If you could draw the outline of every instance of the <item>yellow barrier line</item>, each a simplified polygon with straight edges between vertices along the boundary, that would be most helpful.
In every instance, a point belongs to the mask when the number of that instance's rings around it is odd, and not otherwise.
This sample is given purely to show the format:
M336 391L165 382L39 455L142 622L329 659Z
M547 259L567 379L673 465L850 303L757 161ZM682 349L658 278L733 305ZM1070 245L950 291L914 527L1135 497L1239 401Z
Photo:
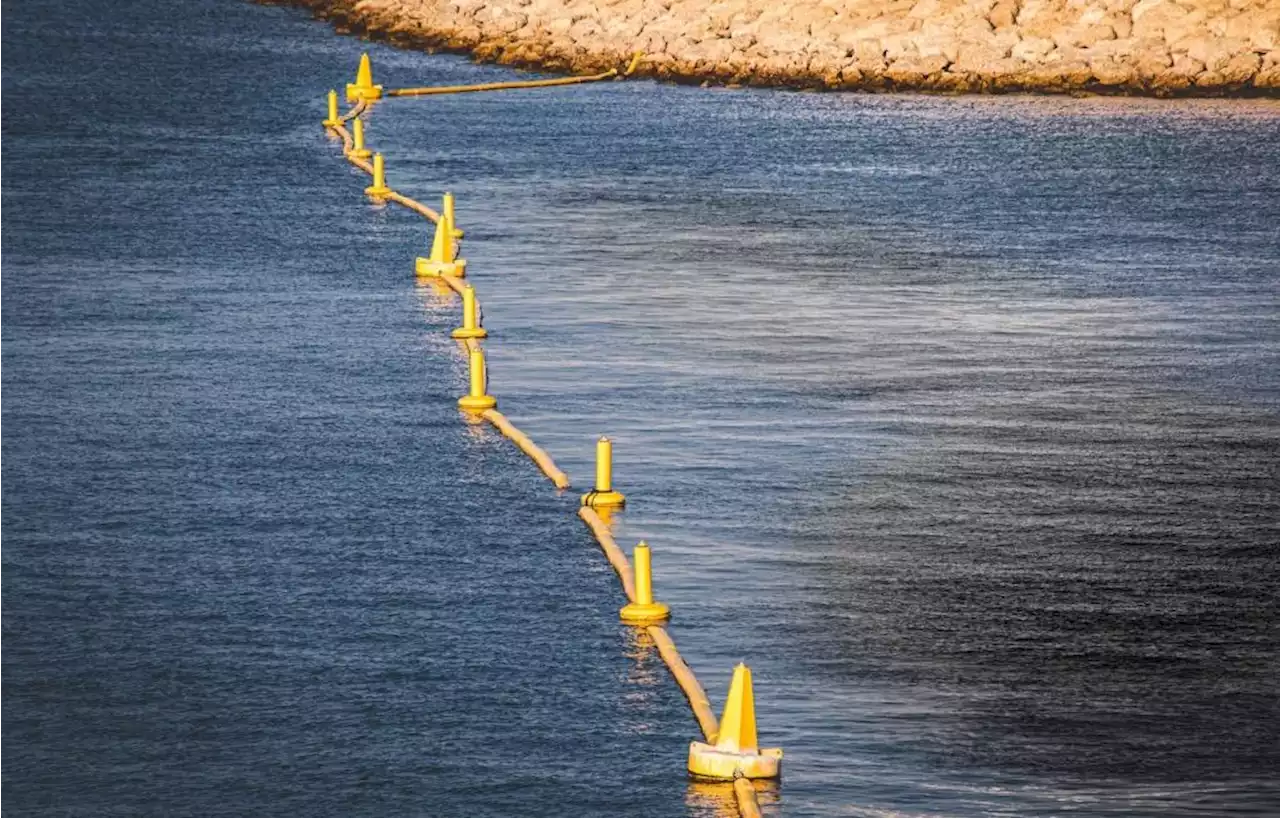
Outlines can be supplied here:
M649 625L645 629L654 641L663 660L685 696L707 742L714 743L718 737L719 724L705 691L681 656L666 629L659 625ZM593 507L580 507L578 514L591 530L618 576L628 601L634 603L637 598L633 571L629 561L614 539L607 523ZM550 456L495 409L487 409L480 414L526 454L559 489L569 487L569 478L554 463ZM603 80L618 75L617 70L600 75L552 80L414 89L398 89L387 92L387 96L406 96L563 85ZM369 107L362 99L334 125L326 125L342 138L344 159L373 176L373 164L352 155L355 140L344 125ZM738 778L734 782L735 803L742 818L762 818L754 788L747 778ZM398 192L391 191L380 198L395 202L422 215L437 224L442 216L432 209ZM461 296L466 286L461 277L442 275L445 284ZM482 349L478 339L468 338L463 343L468 352ZM630 75L642 56L637 53L623 76Z
M630 603L636 600L634 580L630 563L612 536L607 525L595 509L584 506L579 508L578 515L591 529L604 552L620 578L625 595Z
M365 100L360 100L352 106L350 110L338 118L343 124L362 114L369 106Z
M393 191L382 198L393 201L405 207L418 213L433 223L439 222L440 214L427 206L395 191Z
M369 162L354 156L348 153L345 158L353 165L372 176L373 174L373 167Z
M679 653L672 639L662 626L653 625L645 628L657 645L660 654L688 701L695 717L707 741L714 744L719 728L719 724L705 691ZM633 573L631 566L625 555L614 539L608 525L594 508L584 506L579 508L578 515L588 525L619 577L628 600L634 602L636 597Z
M717 737L719 725L706 693L691 670L680 655L673 641L663 626L651 625L645 629L654 640L661 656L686 697L707 742L714 743Z
M555 86L577 84L600 81L612 78L619 74L616 68L597 75L558 78L554 79L488 83L469 85L437 86L415 87L384 90L383 97L406 97L465 93Z
M754 787L748 778L736 778L734 782L734 790L740 815L744 818L762 818Z
M557 488L564 489L570 485L567 475L557 467L548 454L534 443L531 439L517 428L501 413L494 409L490 409L483 412L481 416L497 427L502 434L511 440L527 455L532 459Z
M462 295L466 285L460 277L452 275L444 274L437 277L442 280L459 295Z

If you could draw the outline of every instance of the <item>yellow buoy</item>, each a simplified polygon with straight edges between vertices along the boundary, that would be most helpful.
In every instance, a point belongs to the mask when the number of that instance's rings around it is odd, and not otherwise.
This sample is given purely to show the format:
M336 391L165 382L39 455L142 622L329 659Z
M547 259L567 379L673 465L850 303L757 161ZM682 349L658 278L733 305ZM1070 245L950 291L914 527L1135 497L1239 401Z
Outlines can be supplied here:
M666 620L670 614L669 608L666 604L654 601L652 590L651 555L649 546L642 541L635 548L633 554L635 593L635 601L621 608L620 615L623 622L636 625L645 625Z
M487 381L486 370L483 352L478 345L470 349L469 358L469 394L460 398L458 402L459 407L465 411L478 413L496 406L496 399L487 393Z
M606 437L601 437L597 444L596 473L596 480L594 489L581 497L582 505L594 508L618 508L626 504L624 495L612 489L612 442Z
M338 115L338 103L336 90L329 90L327 97L327 109L328 115L322 124L328 128L335 128L341 125L341 121Z
M356 102L362 100L369 102L379 99L382 94L382 85L373 85L370 59L368 53L363 53L361 58L355 83L346 84L346 97L348 102Z
M436 223L430 256L416 258L415 269L418 275L425 276L451 275L461 277L465 276L466 260L458 257L454 233L448 213L453 195L446 193L443 211Z
M443 216L447 221L451 230L451 234L454 239L459 239L464 237L464 230L457 228L455 214L455 203L453 194L447 191L443 197L443 205L442 210Z
M385 177L384 160L381 153L375 153L373 157L373 183L363 191L371 197L377 198L381 198L386 196L392 192L385 182Z
M362 117L356 117L352 122L353 144L350 154L356 158L365 159L369 158L373 153L365 147L364 123Z
M472 338L482 338L487 337L487 330L480 326L477 305L474 289L469 283L463 290L463 326L453 330L451 334L456 339L462 340Z
M758 748L751 673L745 664L739 663L735 668L714 745L696 741L691 743L688 760L688 771L695 776L723 780L732 780L738 778L775 778L779 776L783 751L778 748Z

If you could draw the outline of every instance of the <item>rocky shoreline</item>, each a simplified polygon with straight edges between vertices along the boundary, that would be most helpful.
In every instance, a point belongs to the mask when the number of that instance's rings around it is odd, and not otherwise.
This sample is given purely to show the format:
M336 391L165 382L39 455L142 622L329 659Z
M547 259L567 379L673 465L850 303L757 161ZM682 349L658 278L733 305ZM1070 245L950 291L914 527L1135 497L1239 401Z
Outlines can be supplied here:
M637 75L679 82L868 91L1099 93L1156 96L1280 96L1280 0L790 0L784 4L752 0L283 0L288 4L307 7L343 32L383 39L404 47L466 53L481 61L561 73L593 73L626 65L634 52L643 52Z

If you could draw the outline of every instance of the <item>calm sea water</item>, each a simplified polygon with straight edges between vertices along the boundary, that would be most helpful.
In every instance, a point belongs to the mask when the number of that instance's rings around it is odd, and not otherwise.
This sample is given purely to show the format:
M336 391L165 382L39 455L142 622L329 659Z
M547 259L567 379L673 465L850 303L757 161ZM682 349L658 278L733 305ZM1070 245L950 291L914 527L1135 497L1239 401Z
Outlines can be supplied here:
M787 750L785 779L762 794L769 815L1259 815L1280 813L1280 555L1280 106L1274 103L819 95L675 88L640 82L390 102L369 117L370 142L387 154L390 183L427 199L452 188L491 338L491 381L504 409L585 485L597 434L617 439L617 483L631 498L618 539L653 544L658 595L675 609L672 634L718 703L738 659L754 668L762 741ZM364 184L320 129L324 91L349 80L363 45L289 10L234 2L5 4L3 43L4 797L15 815L727 815L726 788L688 784L682 764L696 725L657 656L616 621L619 587L565 494L559 497L511 445L457 417L464 362L448 336L458 304L413 282L412 262L429 237L419 218L363 201ZM509 71L372 45L377 79L392 86L508 77Z

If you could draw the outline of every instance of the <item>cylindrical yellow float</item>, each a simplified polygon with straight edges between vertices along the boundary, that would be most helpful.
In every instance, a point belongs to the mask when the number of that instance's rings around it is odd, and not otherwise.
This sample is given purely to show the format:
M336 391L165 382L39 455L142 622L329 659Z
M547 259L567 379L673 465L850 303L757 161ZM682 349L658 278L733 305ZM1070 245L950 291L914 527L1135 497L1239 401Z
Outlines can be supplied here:
M338 127L342 124L338 114L338 102L336 90L329 90L327 98L327 108L328 116L323 122L324 126L330 128Z
M442 214L450 229L453 239L463 238L465 232L456 227L455 202L452 192L446 192L443 197Z
M652 590L651 553L649 546L642 541L634 548L633 557L635 590L636 598L620 610L620 617L625 623L643 626L662 621L668 618L670 614L669 607L663 603L654 601Z
M477 345L469 351L469 394L460 398L458 404L461 409L470 412L480 412L496 407L496 398L486 393L487 383L485 362L483 352Z
M365 147L365 141L364 126L362 117L357 117L352 121L353 145L350 154L356 158L365 159L369 158L373 153Z
M597 443L596 476L595 488L581 498L582 505L597 508L617 508L625 505L625 498L623 494L612 490L612 442L606 437L601 437Z
M473 287L469 284L464 287L462 294L463 304L463 326L452 331L452 337L461 340L472 338L482 338L487 337L487 331L480 326L476 299Z
M381 198L387 196L392 190L385 184L385 173L383 156L380 152L373 155L373 181L371 185L365 189L365 193L370 196L376 198Z

